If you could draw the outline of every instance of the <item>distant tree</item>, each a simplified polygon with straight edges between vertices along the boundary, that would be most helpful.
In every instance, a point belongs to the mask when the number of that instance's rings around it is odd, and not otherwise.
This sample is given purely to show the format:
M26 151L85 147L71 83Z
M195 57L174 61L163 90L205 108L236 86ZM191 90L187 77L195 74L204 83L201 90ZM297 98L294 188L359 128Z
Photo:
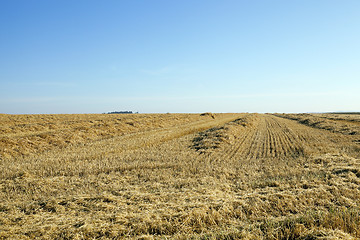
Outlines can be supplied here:
M108 112L108 114L131 114L134 112L130 111L116 111L112 112Z

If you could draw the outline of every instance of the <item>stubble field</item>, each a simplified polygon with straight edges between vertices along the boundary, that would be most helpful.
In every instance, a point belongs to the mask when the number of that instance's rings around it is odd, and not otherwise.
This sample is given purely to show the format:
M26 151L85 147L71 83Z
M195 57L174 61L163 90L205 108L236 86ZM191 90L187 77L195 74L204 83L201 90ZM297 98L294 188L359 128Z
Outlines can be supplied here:
M360 239L360 115L352 114L229 114L162 114L106 115L0 115L0 239Z

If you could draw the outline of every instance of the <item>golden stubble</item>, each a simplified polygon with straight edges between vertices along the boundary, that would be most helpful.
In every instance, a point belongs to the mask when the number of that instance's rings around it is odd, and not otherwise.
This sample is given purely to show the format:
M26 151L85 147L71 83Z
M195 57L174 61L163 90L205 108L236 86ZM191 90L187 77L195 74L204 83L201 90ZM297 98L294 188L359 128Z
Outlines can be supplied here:
M10 148L15 151L2 151L0 170L0 239L209 239L355 239L360 237L359 201L360 197L360 164L358 158L358 147L353 135L308 126L295 121L266 114L158 114L141 115L46 115L2 116L2 139L11 140ZM51 140L65 143L56 145L45 142ZM22 145L26 138L33 145ZM50 136L37 139L42 134Z

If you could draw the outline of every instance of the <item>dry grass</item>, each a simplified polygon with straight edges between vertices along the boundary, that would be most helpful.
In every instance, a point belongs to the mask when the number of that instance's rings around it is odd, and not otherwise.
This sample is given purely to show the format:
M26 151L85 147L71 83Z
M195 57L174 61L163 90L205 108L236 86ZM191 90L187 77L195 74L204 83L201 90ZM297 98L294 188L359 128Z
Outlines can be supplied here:
M360 115L352 114L276 114L278 116L290 119L296 120L301 123L315 128L324 129L348 135L360 135Z
M112 114L84 114L62 115L10 115L0 114L0 157L4 158L24 156L32 154L37 154L55 148L63 148L72 145L76 145L85 144L89 142L111 138L128 134L166 128L196 121L203 121L207 118L216 116L206 115L202 117L197 114Z
M168 115L73 115L1 116L10 119L1 129L13 129L3 132L2 139L12 139L14 149L21 149L22 139L39 133L30 129L24 130L18 129L32 121L38 125L42 122L44 129L53 122L73 122L73 126L64 123L55 134L56 138L66 141L65 126L75 135L80 133L75 130L82 123L90 126L83 132L94 136L90 138L79 137L79 141L59 146L49 144L45 149L27 146L29 154L19 154L19 151L6 152L9 156L2 158L0 164L0 239L356 239L360 238L360 168L358 144L352 140L354 136L309 127L294 121L269 115L255 114L216 114L214 119L211 115ZM104 124L112 125L119 121L118 127L101 129L105 136L99 136L91 131L98 128L88 123L100 118ZM138 128L125 128L130 120L137 123ZM45 144L41 141L33 144Z

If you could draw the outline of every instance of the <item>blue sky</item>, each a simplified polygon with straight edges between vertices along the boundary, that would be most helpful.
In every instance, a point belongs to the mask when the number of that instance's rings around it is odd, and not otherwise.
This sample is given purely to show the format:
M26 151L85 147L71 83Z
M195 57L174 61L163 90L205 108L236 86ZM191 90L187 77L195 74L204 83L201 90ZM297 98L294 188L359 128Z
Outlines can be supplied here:
M286 0L188 1L143 0L127 1L112 0L102 1L85 0L69 1L65 0L41 1L14 0L10 1L0 1L0 113L98 113L121 110L129 110L149 113L154 112L285 112L360 111L360 0L298 0L290 1Z

